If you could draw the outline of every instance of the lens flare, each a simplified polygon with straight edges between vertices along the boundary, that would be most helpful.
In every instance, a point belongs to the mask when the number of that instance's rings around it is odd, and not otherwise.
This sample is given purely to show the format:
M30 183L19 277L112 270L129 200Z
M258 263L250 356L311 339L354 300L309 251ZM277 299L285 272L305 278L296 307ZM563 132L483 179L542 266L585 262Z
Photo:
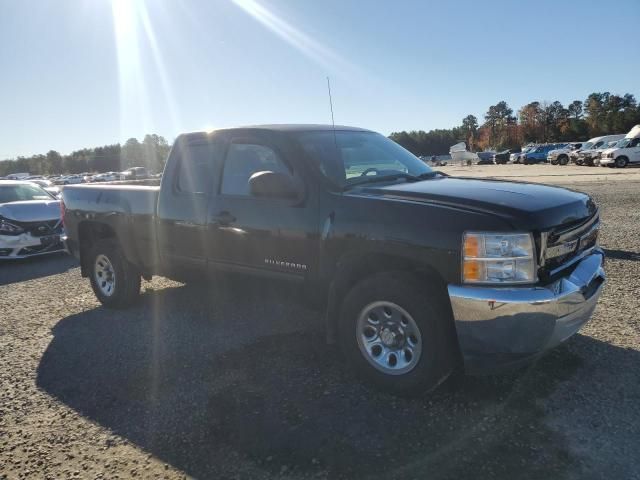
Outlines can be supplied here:
M180 131L180 122L174 95L150 16L144 0L111 0L112 13L118 65L120 105L120 127L122 137L129 136L134 132L150 133L154 128L149 97L150 86L144 67L144 58L152 58L154 71L150 72L149 78L159 78L163 99L163 104L167 107L174 132Z
M311 37L277 16L255 0L232 0L234 4L288 43L290 45L315 62L335 74L350 78L361 73L357 67Z

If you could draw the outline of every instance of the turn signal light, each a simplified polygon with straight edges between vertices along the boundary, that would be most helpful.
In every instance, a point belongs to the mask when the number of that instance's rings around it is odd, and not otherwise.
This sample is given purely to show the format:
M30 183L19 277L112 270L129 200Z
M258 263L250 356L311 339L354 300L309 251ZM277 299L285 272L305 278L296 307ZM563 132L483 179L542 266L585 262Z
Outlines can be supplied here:
M463 265L464 271L464 277L466 281L477 281L481 280L481 276L482 262L475 260L465 260Z
M480 240L478 236L474 235L466 235L464 238L464 257L479 257L480 247Z

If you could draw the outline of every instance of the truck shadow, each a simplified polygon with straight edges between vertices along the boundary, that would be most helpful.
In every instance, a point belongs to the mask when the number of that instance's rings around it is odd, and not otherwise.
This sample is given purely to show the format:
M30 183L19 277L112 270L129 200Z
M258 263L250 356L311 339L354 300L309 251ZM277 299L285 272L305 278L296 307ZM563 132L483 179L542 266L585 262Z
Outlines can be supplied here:
M78 266L78 261L73 257L65 253L56 253L54 254L15 260L0 260L0 286L26 281L47 276L63 273Z
M636 261L640 261L640 252L622 250L612 249L604 249L606 258L610 259L625 260Z
M37 371L37 386L83 415L197 479L226 477L242 472L246 477L278 475L284 471L293 476L317 475L333 478L391 477L428 478L459 478L483 472L497 478L558 478L577 465L567 450L565 441L547 427L540 401L577 373L586 355L614 356L616 365L638 365L638 352L617 348L580 334L527 369L500 376L455 378L432 395L419 398L400 398L375 391L359 383L346 367L336 349L324 343L319 315L284 301L283 292L268 292L269 304L264 303L265 292L243 286L241 295L234 286L210 292L201 288L179 287L146 293L138 306L126 312L107 312L98 308L65 318L55 326L53 339L42 358Z

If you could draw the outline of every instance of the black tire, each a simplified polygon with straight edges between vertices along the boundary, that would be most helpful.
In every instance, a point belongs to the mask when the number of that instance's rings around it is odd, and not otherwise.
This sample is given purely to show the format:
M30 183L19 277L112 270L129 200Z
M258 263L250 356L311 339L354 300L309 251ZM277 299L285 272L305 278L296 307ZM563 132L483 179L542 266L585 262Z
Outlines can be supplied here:
M410 274L402 272L386 272L373 275L356 284L347 295L343 302L340 313L339 336L343 353L358 374L378 388L395 394L408 395L430 391L434 389L449 377L459 363L459 353L453 320L446 299L446 289L442 288L425 289L425 282ZM370 355L368 359L360 348L358 341L359 332L358 323L365 310L378 302L390 302L404 310L419 329L420 346L421 352L412 368L406 372L394 374L386 373L373 366ZM374 335L382 341L381 335ZM402 355L404 347L399 347ZM378 327L381 334L383 326Z
M628 161L627 157L623 156L620 156L615 159L615 167L618 168L624 168L627 166L628 162Z
M553 165L558 165L559 163L559 159L557 158L552 160L549 162Z
M92 247L89 254L88 265L89 276L92 288L97 298L107 308L124 308L132 304L139 295L141 286L141 276L138 270L128 261L115 240L100 240ZM114 278L113 287L110 293L105 292L104 282L100 284L99 279L104 277L104 271L100 276L97 271L104 267L105 257L111 267L112 273L109 277ZM102 263L102 268L98 263L99 259Z
M566 155L561 155L558 157L558 161L559 165L567 165L569 162L569 157Z
M582 166L583 164L583 160L581 159L577 159L575 163L576 163L576 165Z

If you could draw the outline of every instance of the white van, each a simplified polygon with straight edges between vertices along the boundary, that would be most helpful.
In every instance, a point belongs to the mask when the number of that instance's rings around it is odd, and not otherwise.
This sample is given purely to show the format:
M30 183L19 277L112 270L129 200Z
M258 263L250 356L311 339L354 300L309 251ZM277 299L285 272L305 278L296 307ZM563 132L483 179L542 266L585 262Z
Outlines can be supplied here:
M598 137L594 137L587 142L587 145L591 144L588 149L584 148L576 152L572 152L571 157L577 165L584 165L593 166L595 158L597 158L603 149L607 148L610 142L617 141L625 137L624 133L623 134L609 135Z
M623 168L629 164L640 163L640 125L635 125L625 137L617 142L615 146L602 152L600 162L600 166L616 167Z

